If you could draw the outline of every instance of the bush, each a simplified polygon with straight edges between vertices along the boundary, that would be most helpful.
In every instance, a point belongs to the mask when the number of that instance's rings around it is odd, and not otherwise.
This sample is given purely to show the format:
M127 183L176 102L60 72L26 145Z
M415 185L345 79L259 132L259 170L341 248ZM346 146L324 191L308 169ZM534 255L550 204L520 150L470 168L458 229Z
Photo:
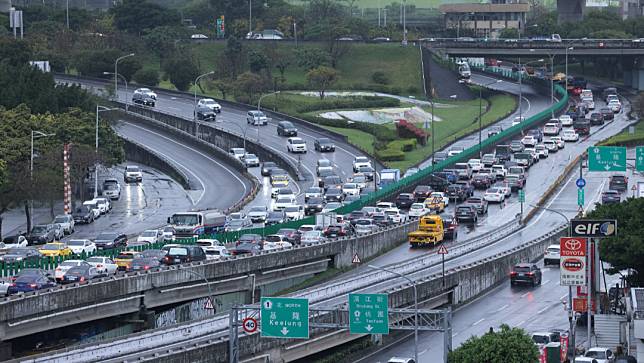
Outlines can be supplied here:
M159 72L154 69L147 69L143 68L134 73L133 77L132 77L135 82L141 85L153 86L157 86L159 82Z
M422 146L426 145L428 134L424 131L413 124L408 122L405 120L399 120L396 124L396 129L399 137L404 138L415 138Z
M380 150L376 150L375 153L376 157L380 160L385 162L390 161L401 161L405 160L405 153L398 149L386 148L388 149Z
M400 145L400 149L404 152L409 152L413 150L417 147L417 139L405 139L407 140L402 140L397 143Z
M414 85L407 87L407 92L410 94L415 94L419 93L419 88L416 86L412 86Z
M384 72L380 71L377 71L373 73L371 78L374 83L385 85L390 83L390 81L386 74Z
M304 104L296 108L297 113L304 113L322 110L339 109L351 109L383 107L396 107L400 106L400 100L391 97L371 96L364 96L362 97L337 97L327 98L314 103Z

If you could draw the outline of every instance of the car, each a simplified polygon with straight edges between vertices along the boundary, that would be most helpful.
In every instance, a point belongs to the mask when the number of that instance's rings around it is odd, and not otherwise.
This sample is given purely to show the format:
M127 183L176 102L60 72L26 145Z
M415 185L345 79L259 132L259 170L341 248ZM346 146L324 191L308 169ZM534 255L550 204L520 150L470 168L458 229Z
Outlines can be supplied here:
M469 197L465 202L465 204L473 205L477 210L477 212L481 215L486 214L488 211L488 203L484 198L478 197Z
M495 178L496 180L500 180L504 179L507 174L507 170L504 165L498 164L496 164L491 167L491 176Z
M516 191L524 188L525 187L526 179L524 175L520 174L508 174L505 180L510 187L512 191Z
M263 162L261 166L261 175L264 176L270 176L273 170L274 169L278 168L277 164L274 162L269 162Z
M349 180L353 183L357 184L361 191L365 189L368 181L366 176L362 174L358 173L355 173Z
M248 216L252 222L253 223L263 223L267 220L269 209L265 206L252 206L248 212Z
M512 286L517 284L524 283L531 284L532 286L541 285L542 274L541 270L536 264L523 263L518 264L514 265L510 274L510 281Z
M30 245L39 244L43 244L55 241L56 232L53 224L44 224L42 225L37 225L33 227L30 233L26 235L26 239Z
M332 175L325 177L323 181L323 187L326 193L329 189L336 189L341 190L343 183L342 178L336 175Z
M497 159L494 154L484 154L481 159L482 168L483 167L491 167L492 165L497 163ZM477 171L480 171L480 167L479 170Z
M247 153L245 149L243 148L230 148L228 154L233 157L241 161L243 157Z
M201 246L204 251L206 255L206 259L209 260L220 260L223 258L229 257L231 255L227 248L225 246L221 245L217 245L213 246Z
M14 247L6 250L0 255L0 266L6 265L12 263L18 263L22 262L29 263L36 263L42 258L42 254L36 248L30 247Z
M455 217L459 223L465 221L476 223L478 220L478 212L475 206L467 204L457 206L455 213Z
M621 197L620 192L619 192L615 190L608 190L601 193L601 203L604 204L617 204L621 202Z
M558 125L554 123L546 123L543 128L543 134L551 136L552 135L557 135L560 133L560 129Z
M417 200L415 199L414 194L408 193L401 193L396 197L395 202L395 204L397 208L406 209L410 208L412 204Z
M294 126L292 122L288 121L279 121L277 125L277 135L280 136L297 136L298 132L297 128Z
M443 198L437 197L428 197L424 202L424 204L425 208L437 214L442 213L445 209L445 204Z
M362 218L357 220L354 226L354 230L356 234L366 234L371 233L377 229L377 225L375 224L373 219L367 218ZM385 218L387 218L386 215Z
M206 254L200 246L196 245L180 245L176 246L171 246L167 249L167 253L162 262L167 265L173 265L191 262L205 261L207 259Z
M21 248L26 247L30 244L24 234L19 234L17 235L13 235L4 237L0 243L1 249L7 250L14 248Z
M327 138L316 138L314 142L314 149L319 152L334 152L336 148L335 144L329 139Z
M512 124L512 126L515 126L519 124L524 121L525 121L526 118L522 116L516 116L513 121Z
M217 239L205 238L203 239L199 239L194 243L202 248L206 247L223 246L224 244ZM167 251L164 251L164 255L167 254Z
M510 197L511 195L511 188L508 182L504 181L499 181L494 184L493 183L493 187L500 189L500 191L504 193L506 198Z
M523 152L523 151L525 148L524 143L523 145L522 141L513 140L510 145L510 149L512 153L516 153Z
M98 235L94 240L94 244L95 243L98 250L118 248L126 246L128 240L126 235L121 233L115 232L103 232Z
M354 158L353 165L353 171L356 172L361 172L360 169L362 167L372 167L370 159L364 156L357 156Z
M406 170L402 178L406 178L416 174L420 171L420 169L415 167L411 167Z
M614 119L614 113L612 109L608 107L604 107L600 109L600 112L603 117L604 121L609 121Z
M61 240L65 235L63 227L59 224L53 223L52 225L54 229L54 240L57 241Z
M277 174L273 173L270 177L270 181L271 185L273 188L278 187L287 187L289 184L289 180L288 175L282 174Z
M97 249L96 245L88 239L72 239L67 242L67 245L73 254L79 255L83 254L88 255L95 253Z
M326 237L324 236L323 231L317 230L313 230L309 231L303 232L299 242L302 244L307 244L324 242L326 241Z
M64 243L58 242L51 242L53 243L48 243L42 246L39 251L43 256L50 257L61 257L68 256L72 254L72 250Z
M126 250L120 252L114 259L114 261L117 265L119 271L124 271L128 270L131 264L132 260L136 258L141 256L140 252L132 250Z
M250 243L242 243L237 245L233 248L228 250L229 253L234 256L239 255L254 255L260 253L262 250L262 246L258 244Z
M273 206L273 210L281 210L285 208L287 206L293 205L297 202L296 201L295 197L287 195L288 196L278 196Z
M133 182L142 182L143 173L139 166L133 165L129 165L125 167L124 174L124 180L126 183Z
M365 176L368 182L369 181L374 181L375 169L370 165L360 165L357 171L354 170L354 173L358 173Z
M459 154L463 152L465 147L455 146L451 148L450 149L447 153L448 157L451 157Z
M383 212L390 218L393 223L405 223L407 220L407 215L404 214L400 212L398 208L392 208L384 210L386 211Z
M569 130L564 130L561 137L562 137L562 140L566 142L575 142L579 140L579 136L574 130L568 129Z
M286 220L290 221L299 220L303 218L304 216L304 207L301 205L292 205L284 207L284 211L286 216Z
M155 257L146 257L142 255L139 257L134 258L130 264L127 269L128 272L133 271L145 271L160 267L162 263L160 259Z
M457 163L455 164L454 165L454 169L457 173L459 179L462 180L469 180L472 176L473 171L469 164L467 163Z
M552 244L554 245L549 245L546 249L544 255L544 265L554 264L559 265L560 261L560 245L558 244Z
M537 144L535 147L536 154L537 154L539 158L547 158L549 155L549 151L544 144Z
M330 160L326 159L320 159L317 161L316 172L317 176L321 176L323 174L333 173L334 172L334 168L333 164Z
M291 153L305 153L307 152L307 148L306 143L302 138L296 137L289 137L287 140L287 151Z
M598 112L593 112L590 116L590 124L593 125L603 125L604 123L604 118L602 114Z
M621 104L619 100L612 100L608 102L607 107L611 109L611 111L615 113L619 113L621 110L622 105Z
M611 175L609 179L609 190L614 190L619 192L623 192L627 190L628 188L628 177L622 174L614 174L616 175Z
M288 242L289 241L284 241L278 236L280 240L276 241L269 241L267 235L267 239L264 243L262 247L264 251L279 250L293 247L292 243Z
M323 233L326 238L335 238L347 236L349 232L345 226L341 225L329 225L328 227L324 229Z
M491 126L488 131L488 138L501 133L503 130L502 126L496 125L498 126Z
M389 363L417 363L414 359L410 358L402 357L392 357L386 362Z
M602 363L613 363L615 359L615 356L611 349L607 348L599 347L594 347L589 349L581 356L575 357L575 362Z
M504 201L505 199L505 194L502 190L498 188L493 187L488 189L487 189L485 193L484 194L484 199L489 202L495 202L500 203Z
M424 203L414 203L409 207L408 216L411 217L417 217L417 218L421 217L430 213L430 210L426 208Z
M525 145L523 146L525 147L529 146L534 147L537 143L538 142L536 138L534 136L530 135L525 135L521 140L521 144Z
M435 152L432 157L432 160L433 164L436 164L445 160L449 157L448 153L446 152Z
M249 218L245 217L244 218L236 219L232 219L227 222L225 228L224 228L226 232L231 232L238 231L252 227L252 222Z
M135 91L132 96L132 102L135 104L153 107L155 107L156 103L156 99L151 97L149 94L142 93L138 93Z
M595 108L595 104L594 100L591 95L591 97L582 97L581 100L584 105L590 110L594 110Z
M248 167L259 167L260 165L260 161L258 157L254 154L253 154L248 153L243 156L242 156L241 160L247 168Z
M537 150L533 147L529 148L526 148L523 152L529 154L533 164L535 164L540 161L540 158L536 151Z
M260 126L267 125L268 123L268 119L264 112L257 110L251 110L247 112L247 124L249 124L255 126Z
M222 108L221 105L211 98L201 98L197 103L197 108L205 108L217 113L221 113Z
M230 213L227 217L227 221L238 220L247 219L247 215L242 211L238 212L236 212ZM288 193L291 194L292 194L292 192Z
M56 281L62 281L65 274L68 271L73 267L85 265L86 266L91 266L86 261L82 260L68 260L61 262L54 270L54 277Z
M44 270L38 269L24 269L18 274L7 289L7 294L12 295L23 292L30 292L53 287L56 285L52 278L48 276Z
M137 238L137 242L144 242L150 244L158 243L164 241L163 232L162 230L158 229L149 229L151 230L146 230L141 233Z
M451 200L452 199L459 201L463 201L469 197L469 193L468 192L463 185L457 184L450 184L447 190L447 194Z
M93 256L85 260L88 264L96 268L98 272L103 274L110 275L115 274L118 268L117 264L110 258L105 256Z
M156 100L157 99L157 95L155 92L148 88L139 88L134 91L134 94L143 94L148 96L152 99Z
M94 220L99 218L101 215L100 207L99 206L98 201L94 200L91 200L83 202L83 206L87 207L92 211Z
M327 203L332 202L342 202L344 199L344 194L342 190L341 189L333 188L329 188L326 192L324 198Z
M556 331L549 332L534 332L531 334L531 338L534 344L541 348L550 343L560 343L561 334Z
M324 207L325 201L323 197L319 197L315 196L317 197L312 197L308 198L305 203L304 210L305 215L311 215L316 213L321 212Z
M169 241L174 240L176 231L175 231L174 227L170 226L166 226L162 228L163 236L163 240L165 241Z
M340 202L328 202L324 207L321 212L323 214L329 213L343 206L344 205Z
M471 181L472 186L476 189L481 189L485 190L485 189L489 188L492 183L492 178L489 174L485 173L480 173L478 174L473 176L472 183Z
M483 166L481 159L469 159L467 163L473 172L476 173L480 171L480 170Z
M357 184L353 183L346 183L342 185L342 189L341 189L345 196L348 195L360 195L361 190L360 189Z
M533 136L536 140L538 142L542 142L543 138L543 134L542 130L538 128L534 128L527 131L527 135L529 136Z
M444 231L444 238L448 240L456 240L458 235L458 223L457 219L452 217L447 216L443 216L445 217L442 217L443 221Z
M449 204L449 199L450 199L446 192L442 192L437 191L433 192L428 196L431 198L438 197L442 199L446 208Z
M561 115L559 118L559 120L562 126L565 127L569 127L573 125L573 120L571 116L566 114L567 115Z
M561 136L553 136L555 137L551 137L550 140L554 141L558 146L559 149L563 149L565 146L565 142Z
M549 153L553 153L558 151L559 149L558 143L553 140L544 140L542 145L546 148Z
M83 283L104 276L96 268L88 264L84 264L82 265L74 266L69 269L64 275L60 282L63 284L74 283Z
M209 122L207 121L216 121L217 116L215 111L209 108L203 107L199 107L199 106L195 109L194 114L197 120Z
M412 193L414 198L417 202L421 202L428 198L432 192L432 188L430 186L426 185L419 185L417 186L416 186Z
M59 215L55 216L53 223L55 224L59 224L62 228L65 234L69 235L75 231L75 223L72 215L65 214L63 215Z

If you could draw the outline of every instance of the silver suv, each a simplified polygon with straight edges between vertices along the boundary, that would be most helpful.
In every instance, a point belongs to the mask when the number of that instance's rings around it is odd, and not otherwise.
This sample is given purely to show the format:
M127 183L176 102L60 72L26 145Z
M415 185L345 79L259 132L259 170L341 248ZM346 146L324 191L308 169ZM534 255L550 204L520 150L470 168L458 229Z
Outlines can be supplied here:
M265 114L261 111L257 110L252 110L247 112L247 124L251 124L255 126L258 126L267 125L268 121L268 119Z

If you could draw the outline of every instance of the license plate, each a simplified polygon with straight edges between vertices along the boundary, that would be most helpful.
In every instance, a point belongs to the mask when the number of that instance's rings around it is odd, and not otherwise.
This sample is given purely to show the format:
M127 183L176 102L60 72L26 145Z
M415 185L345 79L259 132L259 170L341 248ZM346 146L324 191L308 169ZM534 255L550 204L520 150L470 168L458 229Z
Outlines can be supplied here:
M180 263L181 262L180 259L174 259L175 264L176 263Z
M76 277L67 277L67 280L71 281L75 281L76 279Z

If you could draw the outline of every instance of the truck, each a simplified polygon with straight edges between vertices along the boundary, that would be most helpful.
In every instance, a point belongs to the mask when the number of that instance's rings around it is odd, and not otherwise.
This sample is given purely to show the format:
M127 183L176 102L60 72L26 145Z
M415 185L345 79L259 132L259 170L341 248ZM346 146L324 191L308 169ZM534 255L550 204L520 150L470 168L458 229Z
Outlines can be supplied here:
M471 70L469 64L466 62L459 62L458 64L458 68L459 78L463 80L469 80L471 76Z
M385 187L391 184L393 184L399 181L400 179L400 170L398 169L381 169L380 174L379 187Z
M548 42L561 43L562 39L560 35L558 34L552 34L548 36L538 36L530 37L529 41L543 41Z
M201 211L178 212L167 218L167 223L174 228L176 237L189 237L207 234L212 234L224 230L226 222L226 215L218 210L205 210Z
M437 215L427 215L420 218L417 230L409 233L408 234L409 243L411 248L420 247L433 247L442 242L444 238L444 226L442 218Z

